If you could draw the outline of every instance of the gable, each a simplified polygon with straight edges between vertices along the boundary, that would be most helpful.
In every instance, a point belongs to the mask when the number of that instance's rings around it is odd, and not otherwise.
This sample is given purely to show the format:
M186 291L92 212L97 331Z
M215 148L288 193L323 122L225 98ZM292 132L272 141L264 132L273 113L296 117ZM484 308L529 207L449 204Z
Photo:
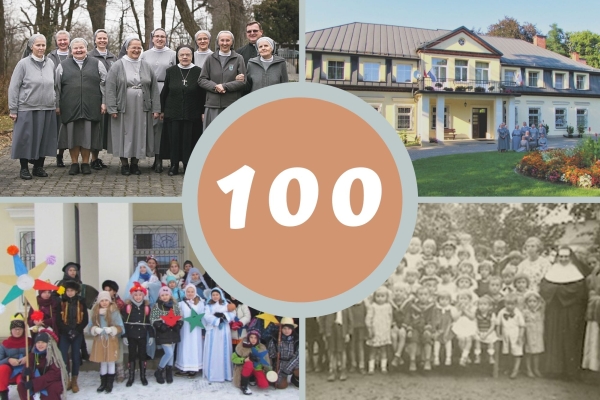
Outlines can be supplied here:
M436 50L473 53L490 55L494 54L490 50L474 40L473 38L467 35L459 33L442 41L428 48L429 52Z

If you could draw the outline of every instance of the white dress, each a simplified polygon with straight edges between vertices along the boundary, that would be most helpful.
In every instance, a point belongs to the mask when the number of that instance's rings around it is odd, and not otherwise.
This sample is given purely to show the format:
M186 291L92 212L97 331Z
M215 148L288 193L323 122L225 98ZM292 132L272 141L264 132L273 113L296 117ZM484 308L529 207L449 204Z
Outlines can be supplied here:
M204 346L202 334L202 329L196 326L190 333L190 322L184 321L180 334L181 340L177 347L177 354L175 366L182 371L188 371L197 372L203 368L203 354ZM199 314L205 313L205 303L201 298L198 304L194 305L193 301L186 300L179 303L183 319L192 316L192 308Z
M236 313L227 311L227 304L207 304L205 308L205 315L203 319L203 323L206 329L206 335L204 344L203 363L203 375L211 382L215 382L232 381L233 375L233 367L231 359L232 353L232 342L229 322L233 321ZM228 322L221 322L219 318L213 315L220 312L225 315Z

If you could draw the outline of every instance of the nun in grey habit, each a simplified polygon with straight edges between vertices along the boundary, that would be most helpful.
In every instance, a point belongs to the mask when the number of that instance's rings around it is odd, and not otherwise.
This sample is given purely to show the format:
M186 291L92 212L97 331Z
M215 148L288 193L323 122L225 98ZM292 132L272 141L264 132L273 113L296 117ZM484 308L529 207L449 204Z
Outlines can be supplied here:
M196 66L203 68L204 63L209 55L214 52L209 48L210 44L211 36L210 32L206 30L200 30L195 34L196 50L194 53L194 59L193 61Z
M140 58L142 50L141 41L137 38L130 38L124 43L122 51L127 53L113 65L109 71L106 81L106 101L107 111L111 116L111 124L110 129L112 149L112 154L121 159L121 174L126 175L134 174L138 175L142 174L138 165L139 159L153 155L153 143L154 139L153 120L159 118L161 109L160 96L157 80L152 67Z

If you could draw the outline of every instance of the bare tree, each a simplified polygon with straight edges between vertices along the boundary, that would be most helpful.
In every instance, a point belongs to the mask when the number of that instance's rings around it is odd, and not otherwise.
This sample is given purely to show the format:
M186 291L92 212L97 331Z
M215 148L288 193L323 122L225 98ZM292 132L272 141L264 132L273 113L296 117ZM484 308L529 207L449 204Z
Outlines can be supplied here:
M166 29L166 13L168 4L168 0L161 0L161 24L160 26ZM175 16L173 13L173 18L175 18Z
M228 30L232 32L235 38L235 47L238 48L242 46L246 41L245 34L245 27L248 17L246 8L243 0L208 0L207 11L211 14L212 20L212 28L211 32L214 37L219 31Z
M5 17L4 2L0 2L0 54L2 57L0 60L0 76L3 76L6 70L6 65L4 57L5 51L5 38L6 28Z
M175 0L175 2L185 29L192 38L195 34L201 28L194 18L194 12L202 8L207 6L209 0L203 0L199 1L197 5L191 10L186 0Z
M135 9L135 1L133 0L129 0L130 2L131 9L135 20L137 31L139 37L142 42L142 47L146 49L145 41L145 37L142 33L142 32L139 19L137 13Z

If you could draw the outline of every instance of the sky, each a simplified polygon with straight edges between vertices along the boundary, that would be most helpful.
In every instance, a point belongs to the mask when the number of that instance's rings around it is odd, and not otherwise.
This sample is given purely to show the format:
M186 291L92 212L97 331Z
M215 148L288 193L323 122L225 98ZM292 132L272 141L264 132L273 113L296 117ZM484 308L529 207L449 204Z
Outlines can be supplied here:
M600 2L587 0L551 0L535 1L513 0L491 1L460 0L448 1L431 0L427 1L409 0L305 0L306 20L306 32L354 22L375 23L431 29L443 29L452 30L461 26L469 28L480 28L483 32L487 31L488 26L495 23L507 16L515 18L520 23L529 22L535 24L543 34L547 34L551 24L555 22L566 32L588 30L599 33L598 18L600 14Z

